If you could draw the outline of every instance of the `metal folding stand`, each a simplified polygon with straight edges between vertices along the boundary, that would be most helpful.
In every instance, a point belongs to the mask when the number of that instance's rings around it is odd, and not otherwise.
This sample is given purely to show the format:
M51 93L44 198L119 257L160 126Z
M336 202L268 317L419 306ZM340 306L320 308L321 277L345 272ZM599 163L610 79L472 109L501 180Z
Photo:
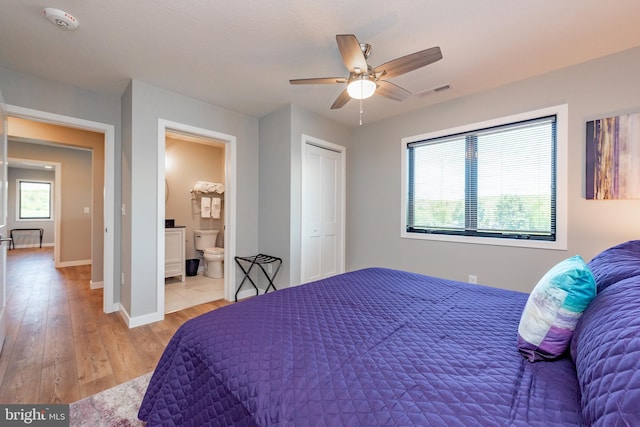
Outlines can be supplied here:
M256 295L260 294L257 286L250 276L251 270L257 265L262 271L268 281L268 285L265 291L266 294L271 286L273 290L277 290L273 282L275 279L279 271L282 264L282 259L277 257L263 254L259 254L255 256L243 257L236 256L235 260L239 267L245 275L235 293L235 301L237 302L238 294L247 279L256 291ZM270 276L263 266L269 264L274 263L277 262L278 264L272 275ZM248 268L244 269L243 262L248 264Z

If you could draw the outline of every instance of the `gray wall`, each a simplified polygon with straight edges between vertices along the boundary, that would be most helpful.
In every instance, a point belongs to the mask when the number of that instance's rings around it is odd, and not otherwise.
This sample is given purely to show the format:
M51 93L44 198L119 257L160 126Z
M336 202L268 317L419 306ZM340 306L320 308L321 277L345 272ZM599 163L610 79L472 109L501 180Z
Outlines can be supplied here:
M92 121L113 125L115 129L114 136L115 141L114 148L115 153L120 153L121 149L120 137L121 103L120 97L107 95L44 79L0 67L0 89L3 94L6 104L21 107ZM120 194L119 190L121 181L120 162L116 161L114 166L115 170L114 219L114 257L114 272L113 277L118 280L120 268L120 258L117 254L120 236ZM119 288L114 285L114 299L111 303L119 301ZM101 281L103 277L92 277L93 281L97 282Z
M529 291L540 276L554 263L577 252L589 259L607 246L638 236L637 214L640 210L640 201L586 201L584 195L585 121L640 110L640 95L636 77L640 74L640 47L613 56L438 105L409 114L350 130L295 106L289 106L260 120L233 112L133 80L121 97L108 96L0 68L0 87L8 104L115 125L115 151L120 158L115 165L115 278L119 279L121 269L125 274L125 286L114 286L114 301L120 301L132 317L155 311L157 261L155 254L157 230L160 223L156 200L157 183L158 122L160 118L237 136L237 254L273 253L286 259L279 283L298 283L300 276L300 196L301 134L305 134L347 147L347 268L351 270L372 265L387 266L466 281L468 273L477 275L480 282L502 287ZM567 252L400 239L400 139L405 137L563 103L569 104L569 223ZM120 216L121 203L126 205L126 216Z
M260 119L260 211L259 242L260 252L283 258L283 265L277 278L276 284L287 286L300 283L301 277L301 260L300 256L301 230L301 174L302 134L346 147L351 135L350 130L332 121L297 106L290 105ZM347 160L350 154L347 150Z
M17 180L51 181L52 185L51 189L53 198L55 178L54 172L47 170L35 170L31 169L8 167L7 184L8 184L7 195L7 231L17 228L42 228L44 232L42 242L43 246L53 246L55 241L55 224L53 219L50 220L38 221L31 220L27 221L17 221ZM18 248L22 245L31 247L35 245L39 245L39 234L36 232L25 232L23 233L15 233L13 237L15 247ZM52 215L55 215L53 204L52 207Z
M291 169L290 165L292 149L291 140L291 106L287 106L260 119L259 130L260 147L259 211L259 252L282 258L283 264L276 278L276 287L290 286L290 225Z
M157 186L165 183L158 183L158 120L162 119L235 136L237 140L236 201L236 231L236 249L239 254L255 254L258 247L258 120L253 118L174 93L137 81L132 81L122 98L123 124L123 178L122 189L123 201L126 205L126 214L123 218L122 247L122 257L131 261L127 266L123 260L124 285L122 289L122 303L132 318L154 313L157 287L157 264L156 253L158 228L163 220L159 215L156 200Z
M480 283L529 292L544 272L558 261L575 254L581 254L587 261L600 251L616 243L640 237L638 222L640 200L594 201L585 199L585 123L590 120L630 112L640 112L640 87L637 82L640 71L640 47L608 57L428 108L413 113L357 128L349 148L348 165L348 268L352 270L369 266L386 266L464 281L472 274L477 275ZM565 103L569 105L568 228L568 251L559 251L441 242L400 238L401 138ZM385 201L383 209L380 203L382 197Z

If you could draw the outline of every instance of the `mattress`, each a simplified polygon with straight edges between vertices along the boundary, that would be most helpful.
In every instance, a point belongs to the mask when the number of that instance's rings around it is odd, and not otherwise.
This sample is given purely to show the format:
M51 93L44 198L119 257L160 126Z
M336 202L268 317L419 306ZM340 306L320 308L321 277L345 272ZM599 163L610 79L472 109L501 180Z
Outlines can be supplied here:
M154 373L138 415L150 425L341 426L407 425L432 426L519 426L582 425L579 387L574 362L568 355L554 361L529 363L517 351L517 329L527 294L388 269L370 268L267 294L213 311L186 322L170 341Z

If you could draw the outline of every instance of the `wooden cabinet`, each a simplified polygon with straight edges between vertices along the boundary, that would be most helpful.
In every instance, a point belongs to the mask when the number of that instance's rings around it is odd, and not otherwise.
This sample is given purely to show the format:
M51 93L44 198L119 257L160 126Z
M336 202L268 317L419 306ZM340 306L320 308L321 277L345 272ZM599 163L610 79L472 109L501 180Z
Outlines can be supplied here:
M185 228L167 228L165 231L165 277L181 276L181 281L185 281L186 274L185 269Z

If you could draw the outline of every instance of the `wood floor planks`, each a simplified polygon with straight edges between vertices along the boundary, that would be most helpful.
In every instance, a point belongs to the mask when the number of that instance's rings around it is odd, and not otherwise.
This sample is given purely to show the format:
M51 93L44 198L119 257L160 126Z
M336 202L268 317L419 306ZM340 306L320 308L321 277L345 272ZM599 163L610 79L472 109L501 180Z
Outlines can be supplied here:
M51 248L7 250L7 335L0 358L0 404L22 403L37 404L70 403L149 372L154 369L166 345L177 329L187 320L206 312L230 304L225 301L216 301L166 315L165 320L133 329L128 329L118 313L106 314L102 312L102 289L91 290L89 286L91 274L90 265L57 269L53 268L53 254Z

